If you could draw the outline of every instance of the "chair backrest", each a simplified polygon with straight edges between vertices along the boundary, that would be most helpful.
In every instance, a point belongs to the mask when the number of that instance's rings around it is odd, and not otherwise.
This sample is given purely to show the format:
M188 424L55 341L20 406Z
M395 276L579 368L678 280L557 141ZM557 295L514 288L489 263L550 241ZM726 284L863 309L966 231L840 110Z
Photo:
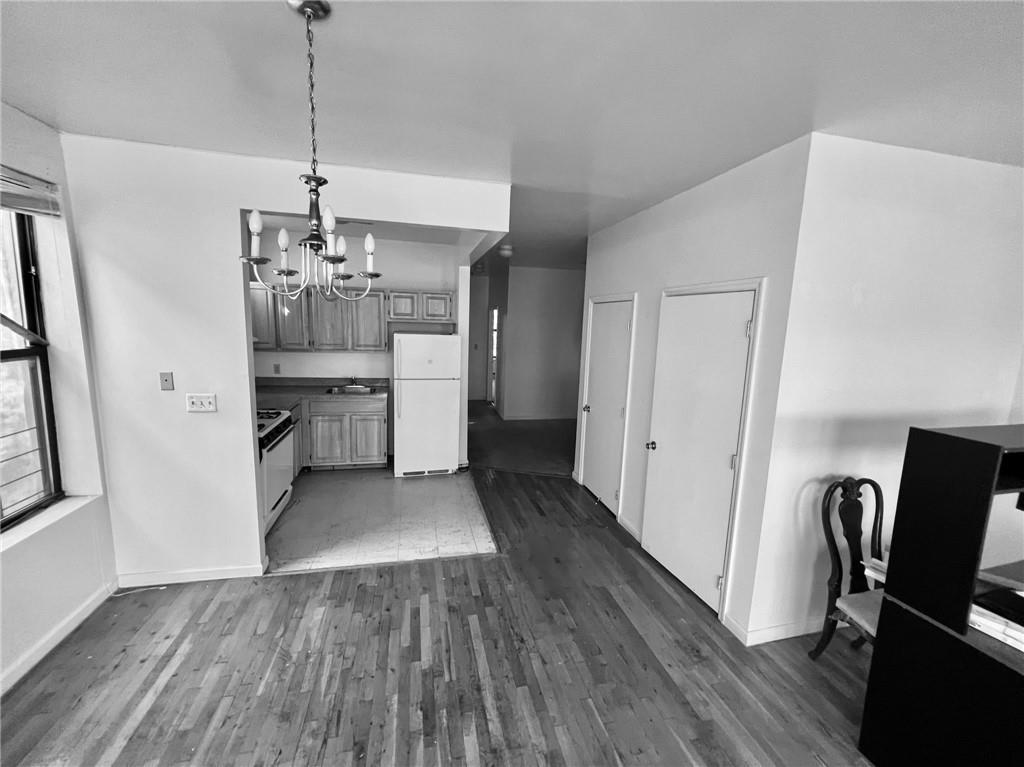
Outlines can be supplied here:
M834 598L840 595L843 570L842 560L832 525L832 500L837 491L842 490L838 511L843 534L850 552L850 578L849 593L860 593L868 590L861 543L862 535L863 505L860 500L862 486L871 486L875 499L875 508L870 543L870 557L881 559L881 536L883 512L883 496L880 486L872 479L847 477L831 484L823 496L821 511L824 532L831 563L831 572L828 583L830 595Z

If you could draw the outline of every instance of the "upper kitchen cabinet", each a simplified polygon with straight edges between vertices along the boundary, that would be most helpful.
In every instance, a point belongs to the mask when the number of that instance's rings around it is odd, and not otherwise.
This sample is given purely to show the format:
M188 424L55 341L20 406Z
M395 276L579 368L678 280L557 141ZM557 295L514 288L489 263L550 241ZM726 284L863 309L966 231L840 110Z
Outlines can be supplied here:
M452 293L427 293L425 292L421 294L421 319L425 321L433 321L450 322L452 319Z
M313 346L314 350L333 351L346 351L352 349L349 331L349 303L340 298L330 301L325 299L314 290L312 301L312 334Z
M260 286L250 285L249 294L252 319L252 326L253 346L254 350L273 350L277 348L277 328L275 318L274 295Z
M395 291L391 291L389 295L390 298L389 303L388 318L395 320L399 320L414 321L419 319L419 295L415 292Z
M308 351L310 346L308 299L308 290L303 290L295 300L280 296L276 296L277 312L278 348L282 350L297 350Z
M390 291L389 300L388 319L395 321L452 322L453 294L449 292L405 291Z
M349 348L354 351L384 351L387 347L387 336L385 310L385 293L381 291L371 291L363 298L354 302L342 302L347 304L350 318L349 329ZM345 295L359 296L362 291L350 290Z

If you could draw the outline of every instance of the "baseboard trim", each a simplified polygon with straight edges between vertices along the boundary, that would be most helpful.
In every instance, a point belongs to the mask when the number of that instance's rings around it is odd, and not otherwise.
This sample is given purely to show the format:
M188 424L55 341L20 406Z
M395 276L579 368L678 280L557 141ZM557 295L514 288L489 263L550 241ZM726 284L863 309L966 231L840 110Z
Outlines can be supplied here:
M641 535L640 531L630 524L620 518L617 521L622 528L634 538L637 542L641 542Z
M172 571L157 571L137 573L121 573L118 577L118 588L132 588L146 586L194 582L199 581L261 576L264 571L262 564L248 566Z
M113 582L102 585L82 602L74 611L64 618L3 672L0 678L0 690L6 692L73 631L116 590L117 585Z
M759 629L744 631L735 624L728 620L723 620L726 626L743 641L746 646L751 646L820 632L823 620L821 617L800 622L791 623Z

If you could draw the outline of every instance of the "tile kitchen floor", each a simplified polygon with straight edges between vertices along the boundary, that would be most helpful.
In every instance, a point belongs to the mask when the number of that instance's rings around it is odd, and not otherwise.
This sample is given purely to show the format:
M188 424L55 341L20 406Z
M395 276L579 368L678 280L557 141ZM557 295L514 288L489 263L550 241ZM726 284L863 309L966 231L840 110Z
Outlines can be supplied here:
M296 479L292 501L272 529L266 541L270 572L280 573L496 552L496 547L469 473L448 476L396 479L386 469L305 472Z

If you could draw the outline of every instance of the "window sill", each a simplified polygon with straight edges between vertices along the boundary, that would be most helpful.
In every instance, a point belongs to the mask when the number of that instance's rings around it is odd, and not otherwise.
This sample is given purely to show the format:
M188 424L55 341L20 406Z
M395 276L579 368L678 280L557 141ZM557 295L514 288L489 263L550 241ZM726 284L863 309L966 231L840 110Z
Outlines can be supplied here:
M72 514L103 496L89 495L87 496L74 496L66 497L54 503L50 506L20 523L0 533L0 552L4 552Z

